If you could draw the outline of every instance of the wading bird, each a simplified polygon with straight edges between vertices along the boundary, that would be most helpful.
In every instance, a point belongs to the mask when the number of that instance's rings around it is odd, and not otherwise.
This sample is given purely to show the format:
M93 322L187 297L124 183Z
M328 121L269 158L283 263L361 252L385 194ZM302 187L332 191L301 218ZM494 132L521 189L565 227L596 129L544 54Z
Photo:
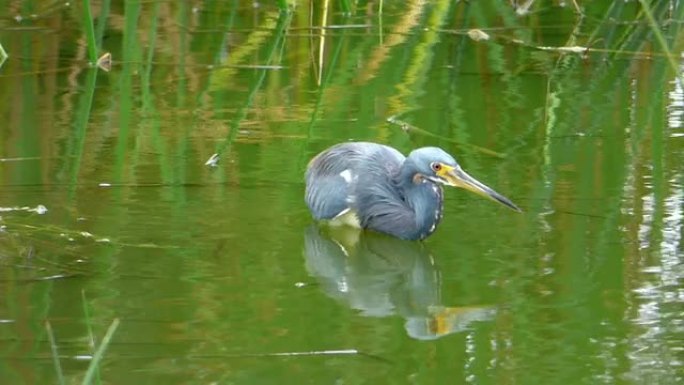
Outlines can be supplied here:
M315 220L326 220L332 225L347 225L358 228L369 229L403 239L422 240L434 232L442 217L443 203L442 185L460 187L499 202L517 211L521 210L508 199L475 179L463 171L454 158L440 148L426 147L414 150L406 157L392 147L370 142L350 142L335 145L318 154L310 161L305 175L306 185L305 200Z

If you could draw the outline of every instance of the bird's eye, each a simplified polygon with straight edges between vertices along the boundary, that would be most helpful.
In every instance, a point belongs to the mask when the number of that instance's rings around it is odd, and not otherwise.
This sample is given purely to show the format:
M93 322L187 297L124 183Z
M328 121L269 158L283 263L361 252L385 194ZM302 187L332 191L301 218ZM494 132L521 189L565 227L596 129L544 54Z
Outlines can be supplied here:
M437 172L441 170L442 169L442 165L441 164L437 162L433 162L432 164L431 162L431 167L433 171Z

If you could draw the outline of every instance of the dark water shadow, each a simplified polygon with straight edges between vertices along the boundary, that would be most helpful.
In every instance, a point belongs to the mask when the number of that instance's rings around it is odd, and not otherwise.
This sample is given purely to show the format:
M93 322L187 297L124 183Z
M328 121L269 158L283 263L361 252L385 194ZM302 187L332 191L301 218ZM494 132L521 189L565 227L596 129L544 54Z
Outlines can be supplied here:
M366 317L385 317L398 315L404 318L406 333L413 338L423 340L435 339L465 330L475 321L486 321L492 319L495 313L495 308L488 306L450 307L443 304L441 298L441 278L440 271L426 245L420 242L400 240L376 233L362 232L348 228L328 228L311 225L305 231L304 256L308 273L317 279L323 292Z

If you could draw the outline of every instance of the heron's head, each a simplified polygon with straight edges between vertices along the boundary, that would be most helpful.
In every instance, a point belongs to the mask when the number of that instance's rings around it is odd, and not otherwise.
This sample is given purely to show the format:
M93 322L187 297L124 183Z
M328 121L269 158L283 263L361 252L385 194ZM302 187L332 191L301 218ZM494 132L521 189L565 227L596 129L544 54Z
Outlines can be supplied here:
M517 211L522 211L507 198L465 173L453 157L441 149L434 147L424 147L411 152L407 158L407 160L413 169L413 178L414 182L422 183L424 181L449 186L462 188L500 203L508 207Z

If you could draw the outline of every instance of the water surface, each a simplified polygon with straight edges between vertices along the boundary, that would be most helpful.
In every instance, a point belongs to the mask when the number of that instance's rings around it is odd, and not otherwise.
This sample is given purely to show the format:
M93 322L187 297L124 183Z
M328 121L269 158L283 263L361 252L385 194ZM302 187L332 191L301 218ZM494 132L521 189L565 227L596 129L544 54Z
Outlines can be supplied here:
M630 25L638 13L635 5L589 4L582 20L569 8L545 5L519 16L509 3L445 2L359 2L347 16L337 4L302 3L289 15L266 3L218 2L92 4L101 52L111 52L114 62L109 72L89 67L80 8L32 1L9 2L0 15L0 42L10 56L0 67L0 187L2 211L0 244L0 381L9 384L59 383L45 321L51 324L63 377L71 383L81 382L95 348L114 319L121 320L97 374L102 383L308 383L675 384L683 381L682 152L683 91L645 22ZM405 153L422 145L437 145L454 154L466 171L512 199L525 210L521 215L461 190L446 190L444 221L426 242L404 242L376 234L331 231L314 225L303 202L303 173L309 158L328 146L345 140L368 140L392 145ZM561 53L540 48L568 45L596 48L581 54ZM473 41L466 33L472 27L489 33L490 41ZM669 41L683 41L675 22L663 29ZM216 168L204 164L215 152L220 155ZM681 49L675 56L681 72Z

